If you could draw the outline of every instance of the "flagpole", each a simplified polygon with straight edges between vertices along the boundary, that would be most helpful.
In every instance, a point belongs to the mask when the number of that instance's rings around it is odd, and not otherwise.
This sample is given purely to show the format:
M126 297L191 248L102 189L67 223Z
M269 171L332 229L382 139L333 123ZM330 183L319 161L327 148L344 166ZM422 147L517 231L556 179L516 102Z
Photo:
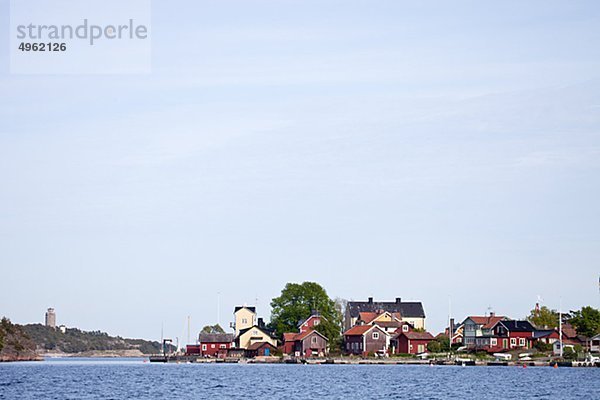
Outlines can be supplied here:
M560 356L562 359L563 355L563 348L562 329L562 298L560 298L559 303L559 334L560 352Z
M449 309L448 314L448 326L449 346L449 354L451 353L452 349L452 345L453 327L451 321L451 296L449 296L448 301L448 305Z

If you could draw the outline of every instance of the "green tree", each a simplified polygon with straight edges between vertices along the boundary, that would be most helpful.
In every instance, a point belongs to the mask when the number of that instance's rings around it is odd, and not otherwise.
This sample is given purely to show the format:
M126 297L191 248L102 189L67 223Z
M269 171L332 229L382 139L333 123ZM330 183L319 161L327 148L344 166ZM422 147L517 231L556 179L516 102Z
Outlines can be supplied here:
M582 309L578 311L572 311L572 315L569 321L576 329L578 334L580 334L589 337L595 336L596 334L600 333L600 312L599 310L589 306L585 306L587 307L582 307Z
M563 358L569 360L573 360L577 358L577 354L575 350L573 348L569 347L565 347L563 350Z
M299 322L309 317L313 311L319 312L323 318L320 324L316 326L316 330L325 335L329 340L331 346L335 346L340 336L341 316L334 301L328 296L324 288L315 282L303 282L302 284L292 283L287 283L282 291L280 296L272 299L271 304L272 309L270 326L280 338L286 332L297 332Z
M559 323L559 315L557 311L550 309L545 306L543 306L538 310L535 309L531 310L530 314L527 318L529 322L539 328L549 329L553 328L558 327Z
M214 324L216 325L208 325L203 327L201 331L201 333L208 334L214 334L225 333L224 329L218 324Z
M436 353L446 352L450 350L449 340L447 336L443 335L440 335L433 340L429 342L427 347L429 352Z

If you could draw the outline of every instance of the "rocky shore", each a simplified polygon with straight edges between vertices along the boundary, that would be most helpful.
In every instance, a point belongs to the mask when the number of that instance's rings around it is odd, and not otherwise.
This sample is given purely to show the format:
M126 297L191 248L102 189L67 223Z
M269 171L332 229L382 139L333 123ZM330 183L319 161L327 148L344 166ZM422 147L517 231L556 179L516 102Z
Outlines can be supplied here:
M25 361L40 361L44 359L36 352L36 345L26 334L20 326L13 324L8 318L3 318L0 322L0 362Z

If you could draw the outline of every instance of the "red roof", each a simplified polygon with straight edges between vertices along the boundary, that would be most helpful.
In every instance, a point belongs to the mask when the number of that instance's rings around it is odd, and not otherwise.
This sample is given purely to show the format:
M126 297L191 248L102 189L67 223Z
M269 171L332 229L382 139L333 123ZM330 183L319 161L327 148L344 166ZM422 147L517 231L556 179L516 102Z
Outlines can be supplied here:
M563 336L565 336L570 339L576 338L577 337L577 333L575 329L569 324L565 324L562 326L562 330Z
M283 333L283 340L284 342L295 341L295 339L298 334L299 333Z
M344 331L344 335L352 336L356 336L356 335L360 336L365 334L366 332L375 327L375 325L359 325L351 328L345 332Z
M498 322L505 319L507 317L501 316L469 316L468 318L470 319L478 325L482 325L484 330L485 329L490 329Z
M248 350L257 350L262 347L266 345L271 347L274 348L275 348L271 343L267 342L258 342L251 344L248 348Z
M428 332L419 332L412 331L408 332L404 332L400 334L403 335L412 340L432 340L435 338Z
M327 338L319 332L315 330L309 330L302 333L296 335L295 338L296 342L298 340L302 340L304 339L313 333L314 333L325 338L327 341Z
M375 319L379 314L375 312L359 312L359 320L361 320L365 322L366 323L368 323Z

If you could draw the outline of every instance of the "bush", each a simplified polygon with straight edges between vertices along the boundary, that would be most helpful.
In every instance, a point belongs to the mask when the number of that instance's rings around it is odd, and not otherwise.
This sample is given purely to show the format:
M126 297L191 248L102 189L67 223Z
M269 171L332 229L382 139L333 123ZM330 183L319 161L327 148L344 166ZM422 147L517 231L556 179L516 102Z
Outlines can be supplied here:
M428 351L434 353L440 353L441 351L441 345L437 340L433 340L429 342L427 346Z
M538 340L535 344L534 346L537 350L541 352L545 352L552 351L553 347L552 344L543 342Z
M574 360L577 358L577 354L575 350L573 348L569 347L565 347L563 350L563 358L567 359L568 360Z

